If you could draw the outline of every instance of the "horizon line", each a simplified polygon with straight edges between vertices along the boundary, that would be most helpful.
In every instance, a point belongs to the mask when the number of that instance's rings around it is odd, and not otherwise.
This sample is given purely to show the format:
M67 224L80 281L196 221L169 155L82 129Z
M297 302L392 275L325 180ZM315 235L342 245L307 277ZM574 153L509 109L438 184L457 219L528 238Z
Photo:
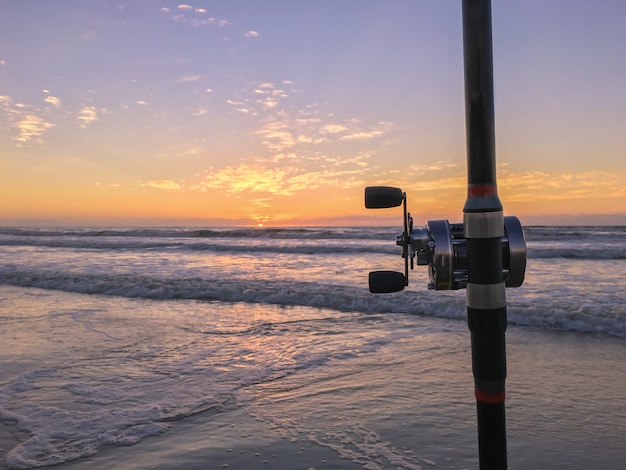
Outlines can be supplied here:
M0 227L6 228L35 227L230 227L269 228L292 227L365 227L369 226L386 227L402 226L402 218L400 214L380 216L365 216L361 215L313 218L295 218L275 221L267 220L260 222L250 218L199 218L155 217L134 218L128 217L104 217L100 218L76 217L0 217ZM614 214L575 214L518 216L523 226L626 226L626 213Z

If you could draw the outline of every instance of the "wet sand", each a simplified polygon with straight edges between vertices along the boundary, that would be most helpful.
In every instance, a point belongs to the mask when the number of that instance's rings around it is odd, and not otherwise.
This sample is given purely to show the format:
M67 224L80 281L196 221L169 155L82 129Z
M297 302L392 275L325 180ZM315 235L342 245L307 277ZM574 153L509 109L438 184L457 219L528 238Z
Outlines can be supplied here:
M184 469L268 469L339 470L362 469L362 465L340 458L335 451L310 441L305 434L297 438L280 435L280 431L250 416L245 410L240 408L221 413L217 421L209 420L200 415L175 424L168 433L152 438L145 438L137 444L127 447L102 447L94 456L66 463L61 466L39 467L52 470L104 469L121 468L127 470L152 469L166 470ZM3 429L2 443L5 450L16 443Z

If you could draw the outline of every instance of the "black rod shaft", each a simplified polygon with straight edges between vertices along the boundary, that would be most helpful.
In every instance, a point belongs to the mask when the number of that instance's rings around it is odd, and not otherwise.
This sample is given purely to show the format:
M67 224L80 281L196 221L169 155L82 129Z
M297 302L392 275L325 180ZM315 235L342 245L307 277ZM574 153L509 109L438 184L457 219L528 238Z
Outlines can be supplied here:
M491 11L490 0L463 0L463 29L465 77L465 100L468 170L468 198L487 198L494 194L496 182L493 81L493 69L491 27ZM489 202L493 204L494 200L475 202ZM498 200L497 209L502 209ZM488 207L491 211L497 207Z
M505 346L505 334L507 322L505 287L502 270L502 238L504 234L504 224L502 206L498 196L496 178L493 86L493 68L490 0L463 0L463 27L468 183L467 199L464 208L464 229L467 243L468 279L466 298L468 324L471 332L472 366L475 382L480 470L507 470L505 407L506 355Z

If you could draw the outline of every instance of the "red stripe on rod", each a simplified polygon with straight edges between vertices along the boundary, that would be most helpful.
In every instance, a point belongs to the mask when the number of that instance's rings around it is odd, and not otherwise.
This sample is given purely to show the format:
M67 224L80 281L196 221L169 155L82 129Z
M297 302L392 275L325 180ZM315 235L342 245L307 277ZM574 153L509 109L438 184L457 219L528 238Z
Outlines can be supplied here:
M488 197L497 195L497 186L494 184L489 184L485 185L468 185L468 198L479 197Z
M505 391L500 392L492 393L483 392L478 389L475 389L475 394L477 401L488 404L495 404L504 403L505 399Z

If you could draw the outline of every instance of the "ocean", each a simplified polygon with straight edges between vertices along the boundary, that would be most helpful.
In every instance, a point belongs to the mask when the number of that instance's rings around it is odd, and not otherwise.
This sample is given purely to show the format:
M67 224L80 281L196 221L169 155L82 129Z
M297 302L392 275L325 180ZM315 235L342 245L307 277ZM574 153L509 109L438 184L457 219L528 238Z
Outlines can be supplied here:
M69 469L277 468L282 469L478 469L474 392L464 291L429 291L426 268L416 265L406 290L392 294L370 294L366 283L369 270L404 269L394 237L402 230L392 227L237 228L120 228L0 228L0 465L6 469L48 468ZM622 469L626 467L626 227L597 227L525 227L528 259L524 286L507 290L509 327L507 331L507 429L510 469Z

